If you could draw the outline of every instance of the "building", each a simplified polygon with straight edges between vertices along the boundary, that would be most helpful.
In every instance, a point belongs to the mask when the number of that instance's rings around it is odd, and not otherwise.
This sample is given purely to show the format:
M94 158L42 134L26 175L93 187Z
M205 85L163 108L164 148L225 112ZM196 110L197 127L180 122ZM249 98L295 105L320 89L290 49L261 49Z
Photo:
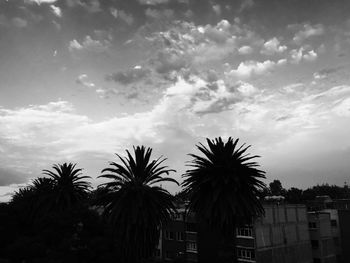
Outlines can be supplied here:
M331 221L331 214L327 212L308 212L309 230L311 242L313 260L314 263L337 263L337 253L336 248L334 242Z
M308 231L307 210L304 205L281 204L264 204L265 214L263 217L257 219L254 224L255 242L255 253L256 255L255 262L264 263L272 262L285 263L307 263L312 262L312 257L310 240Z
M331 231L337 260L336 262L341 263L345 263L349 262L350 254L350 227L349 223L350 217L350 199L332 199L328 196L317 196L316 199L307 203L308 210L310 211L322 213L328 213L330 216Z
M237 257L239 262L280 263L312 263L311 245L308 230L307 211L304 205L264 204L265 215L257 220L251 225L246 225L236 229L236 248L231 248L236 250ZM198 262L198 251L197 247L198 239L209 249L215 245L207 235L198 235L198 225L193 214L186 215L184 209L179 209L179 215L163 228L162 239L162 259L169 262L180 260L179 262ZM184 233L183 237L180 233Z

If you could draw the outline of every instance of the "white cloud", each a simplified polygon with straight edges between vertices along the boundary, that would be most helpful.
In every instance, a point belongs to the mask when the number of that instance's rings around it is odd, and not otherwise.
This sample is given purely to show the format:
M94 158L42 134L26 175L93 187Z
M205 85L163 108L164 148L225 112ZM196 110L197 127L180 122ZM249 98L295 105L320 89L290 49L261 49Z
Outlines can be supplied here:
M70 41L69 45L69 49L70 51L79 50L83 49L83 46L75 39L71 41Z
M52 11L56 16L60 17L62 16L62 12L60 8L54 5L50 5L50 7Z
M239 78L248 78L252 75L261 75L266 73L270 71L275 68L276 64L276 63L270 60L267 60L263 62L254 61L250 60L252 61L245 61L240 63L236 69L233 69L228 72L227 71L225 75L232 76Z
M244 55L251 54L253 51L252 47L248 46L243 46L239 48L238 51L240 54Z
M99 53L107 51L110 45L110 44L109 40L106 39L102 41L92 39L88 34L83 41L81 43L74 39L69 43L69 47L68 47L71 52L85 50L90 52L94 52Z
M316 52L313 50L306 51L303 47L302 47L298 49L294 49L290 51L291 61L291 63L298 64L303 60L309 61L313 61L317 59L318 56Z
M76 83L84 86L88 88L95 88L96 86L93 82L89 81L88 78L87 74L83 74L79 75L76 81Z
M271 55L277 53L281 53L287 50L287 46L283 45L281 45L279 40L275 37L269 40L264 43L263 48L261 51L262 54Z
M307 61L312 61L316 60L318 56L316 52L313 50L308 51L305 55L304 53L303 58Z
M143 5L152 5L165 4L169 2L169 0L138 0L139 3Z
M168 87L160 101L151 109L142 113L126 114L99 121L93 121L86 116L77 114L72 104L65 101L52 102L44 105L33 105L26 108L10 109L0 109L0 137L3 152L0 157L0 162L11 163L27 171L34 169L34 173L60 160L75 161L79 158L84 158L87 165L89 161L86 156L90 153L101 156L99 166L105 165L114 152L123 153L123 149L129 148L134 144L141 144L151 146L169 158L169 165L182 171L185 159L185 153L193 152L194 144L206 137L227 136L233 135L253 145L256 152L267 157L278 147L289 145L291 151L298 149L297 143L291 148L292 143L302 138L310 147L305 148L308 154L320 151L319 142L310 143L310 139L314 140L314 135L338 130L338 124L348 120L350 108L350 86L335 87L321 93L316 90L302 89L299 84L279 92L269 89L261 89L249 83L240 81L231 86L217 79L217 89L210 89L208 82L198 77L193 76L187 81L180 78L172 85ZM331 140L331 144L343 145L348 135L345 131L335 140ZM321 140L326 142L327 134ZM98 88L97 93L105 93ZM91 159L97 162L96 157Z
M312 25L308 24L304 24L302 27L302 29L296 33L293 39L295 43L300 44L305 40L311 37L315 36L319 36L324 34L325 30L324 31L324 26L321 24Z
M43 4L51 4L56 2L58 0L25 0L25 2L30 3L37 3L38 5Z

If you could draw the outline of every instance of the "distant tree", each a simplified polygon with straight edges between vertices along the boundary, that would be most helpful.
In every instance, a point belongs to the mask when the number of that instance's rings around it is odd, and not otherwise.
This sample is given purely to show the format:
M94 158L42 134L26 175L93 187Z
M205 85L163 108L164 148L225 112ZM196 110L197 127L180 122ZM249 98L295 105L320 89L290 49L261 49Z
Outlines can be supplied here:
M138 146L134 150L134 158L127 149L127 157L122 157L117 154L120 163L110 162L110 168L103 169L101 177L112 180L102 185L105 188L101 191L97 205L104 205L104 213L108 218L120 243L119 248L123 262L139 262L152 256L159 238L159 228L169 219L171 214L175 213L174 198L169 192L157 184L164 182L172 182L178 184L173 178L163 176L175 171L161 164L167 159L161 158L151 160L152 149Z
M252 160L259 156L252 156L246 153L250 146L242 145L238 147L238 139L234 140L230 137L226 143L220 137L213 140L207 139L208 148L200 143L197 147L204 157L192 154L189 155L194 158L189 165L191 169L186 171L183 184L186 195L189 196L189 210L196 213L199 226L198 237L199 262L237 262L235 251L235 230L238 225L243 224L250 223L253 218L261 215L265 211L257 196L259 191L266 186L261 180L265 177L265 172L259 169L259 165ZM208 245L202 242L210 237Z
M285 195L286 190L283 188L281 183L280 180L275 180L269 184L270 190L271 195L277 196L281 196Z
M296 204L303 203L303 190L297 188L291 187L293 188L288 189L286 193L286 201L289 203Z

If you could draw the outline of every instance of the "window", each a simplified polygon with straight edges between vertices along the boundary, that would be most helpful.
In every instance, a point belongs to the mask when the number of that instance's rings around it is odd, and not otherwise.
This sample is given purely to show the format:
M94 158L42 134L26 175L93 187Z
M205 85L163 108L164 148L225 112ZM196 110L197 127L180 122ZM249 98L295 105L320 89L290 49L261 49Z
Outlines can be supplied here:
M237 251L237 257L241 259L246 259L251 260L255 259L255 251L251 249L238 248Z
M186 246L186 250L188 251L192 251L196 252L197 250L197 246L196 242L187 242Z
M176 240L181 241L185 240L184 239L184 232L176 232Z
M174 240L174 232L165 230L165 234L163 235L165 235L165 239L168 240Z
M316 229L317 227L316 222L309 222L309 228L312 229Z
M193 232L197 232L197 224L195 223L186 223L186 231Z
M331 220L331 226L333 227L337 227L337 221L335 220Z
M236 236L252 237L253 236L252 233L252 228L250 227L243 227L241 228L237 228L236 231Z
M311 243L312 249L318 249L319 245L319 244L318 240L311 240Z

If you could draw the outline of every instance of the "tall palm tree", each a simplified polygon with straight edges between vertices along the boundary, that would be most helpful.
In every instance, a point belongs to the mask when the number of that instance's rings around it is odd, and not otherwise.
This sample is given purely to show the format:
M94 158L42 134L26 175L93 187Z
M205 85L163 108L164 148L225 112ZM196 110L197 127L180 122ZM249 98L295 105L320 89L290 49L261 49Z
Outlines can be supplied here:
M79 204L86 199L89 191L91 187L90 183L85 180L91 178L90 176L82 176L82 169L75 169L76 164L68 163L70 164L65 163L63 164L56 164L52 166L54 171L47 170L43 170L43 174L50 177L53 183L53 191L52 196L55 208L59 210L71 208L75 205Z
M99 199L98 204L103 205L105 210L104 212L113 226L116 235L122 243L120 247L120 252L124 262L139 262L150 257L154 251L159 238L159 227L167 221L171 214L175 212L174 198L168 191L157 185L163 182L172 182L178 184L176 180L172 178L163 176L176 171L161 165L166 159L161 157L151 161L151 157L152 149L138 146L134 150L134 158L127 149L127 157L122 157L116 154L119 159L120 163L110 162L110 168L103 169L101 177L112 180L100 186L104 188Z
M199 225L198 238L199 262L235 262L236 258L235 247L235 230L237 225L248 223L255 217L262 214L264 210L257 196L259 190L266 185L260 180L265 178L265 172L258 169L259 165L251 160L260 156L252 156L246 153L250 146L242 145L238 147L238 139L234 140L230 137L226 143L220 137L213 140L207 139L208 148L200 143L197 147L204 157L193 154L189 154L193 159L189 165L191 169L187 170L184 176L185 179L183 183L184 191L189 198L189 211L195 212ZM214 246L210 249L205 249L206 244L204 240L208 238L208 235L211 236L211 244ZM217 237L217 241L212 241Z

